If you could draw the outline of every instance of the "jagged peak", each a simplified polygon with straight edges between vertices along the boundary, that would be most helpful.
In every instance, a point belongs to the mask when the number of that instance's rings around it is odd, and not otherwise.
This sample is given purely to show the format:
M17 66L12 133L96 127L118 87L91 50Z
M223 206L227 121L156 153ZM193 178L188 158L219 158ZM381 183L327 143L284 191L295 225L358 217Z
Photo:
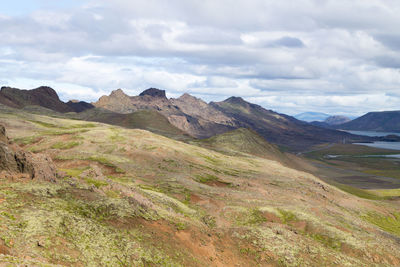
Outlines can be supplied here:
M182 100L190 100L201 101L203 102L203 100L201 100L201 99L194 96L188 93L185 93L182 95L177 99Z
M117 90L113 90L110 95L111 96L129 96L121 89L115 89Z
M166 95L165 90L161 90L156 88L151 88L147 89L140 94L139 95L139 96L143 96L148 95L153 97L157 97L166 98Z
M227 99L222 102L225 102L235 104L244 104L248 103L241 97L237 97L234 96L230 97Z

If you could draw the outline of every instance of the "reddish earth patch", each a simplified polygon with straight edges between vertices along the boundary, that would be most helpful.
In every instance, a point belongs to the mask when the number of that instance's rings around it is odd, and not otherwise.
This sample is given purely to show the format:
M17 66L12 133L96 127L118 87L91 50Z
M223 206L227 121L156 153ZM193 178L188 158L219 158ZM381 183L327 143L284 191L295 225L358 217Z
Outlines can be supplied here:
M191 194L190 196L190 200L191 202L196 204L202 201L203 199L197 195L195 194Z
M7 247L2 239L0 239L0 254L9 255L10 255L10 252L8 247Z
M276 214L269 212L263 212L263 215L267 221L268 222L278 223L281 224L282 222L281 218L276 215Z

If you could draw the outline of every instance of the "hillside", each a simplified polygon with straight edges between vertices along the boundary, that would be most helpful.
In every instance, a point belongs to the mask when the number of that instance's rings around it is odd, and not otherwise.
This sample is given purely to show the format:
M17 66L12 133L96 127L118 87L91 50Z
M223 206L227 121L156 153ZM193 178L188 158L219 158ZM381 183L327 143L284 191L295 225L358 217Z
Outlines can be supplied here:
M191 139L189 135L174 126L162 115L158 112L153 110L141 110L134 112L126 114L122 114L99 108L95 108L76 114L70 115L69 117L88 121L92 121L105 123L113 125L121 126L126 128L137 129L142 129L146 130L165 136L176 139L182 140Z
M49 117L20 111L16 113L0 113L0 120L5 126L11 139L26 151L46 154L52 158L59 173L56 182L37 181L22 177L0 176L0 265L54 266L276 266L396 266L400 264L399 224L398 203L394 200L366 200L345 193L321 181L315 176L288 168L276 161L249 155L230 155L166 138L144 130L122 128L99 123ZM238 130L239 141L249 136L245 130ZM258 144L263 141L254 137L253 143ZM274 147L265 146L274 153Z
M337 129L353 130L362 131L372 131L395 132L400 132L400 111L385 111L383 112L370 112L360 117L349 122L343 124L337 125Z
M265 138L268 142L273 143L294 151L300 151L317 144L326 143L340 143L345 137L348 142L359 140L365 138L334 130L331 130L315 126L286 115L267 110L258 105L252 104L247 102L241 98L237 97L231 97L224 101L220 102L212 102L210 104L228 116L233 117L236 121L238 126L252 129Z

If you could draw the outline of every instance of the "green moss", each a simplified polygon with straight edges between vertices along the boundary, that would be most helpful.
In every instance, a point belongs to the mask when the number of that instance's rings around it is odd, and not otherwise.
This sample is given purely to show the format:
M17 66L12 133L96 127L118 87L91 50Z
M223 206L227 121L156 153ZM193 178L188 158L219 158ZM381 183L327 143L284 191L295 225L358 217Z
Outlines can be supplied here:
M12 140L19 145L27 145L39 142L41 139L41 137L37 136L27 136L29 137L26 137L16 138Z
M91 167L86 167L84 168L65 169L60 169L60 171L62 171L66 173L68 175L72 177L79 177L82 173L84 171L89 169Z
M50 128L63 128L61 127L60 127L54 124L42 121L31 120L27 120L35 124L39 125L43 127Z
M386 198L374 194L365 190L357 188L351 186L338 183L333 183L336 187L346 192L359 197L361 198L373 200L381 200Z
M219 181L219 178L217 176L209 174L200 174L202 175L197 175L195 176L197 181L201 183L206 183L215 181Z
M52 145L51 148L54 149L60 149L64 150L72 148L80 145L82 143L78 142L74 141L75 142L58 142Z
M187 226L185 223L181 222L177 221L179 222L176 222L174 223L177 230L184 230L188 227Z
M17 219L14 217L15 216L9 213L4 211L5 212L1 212L0 215L1 215L5 217L14 221Z
M387 216L374 212L369 212L362 216L362 217L367 221L375 225L376 225L385 231L396 235L400 238L400 212L395 212Z
M107 182L94 179L90 178L85 178L85 181L89 184L93 185L97 188L101 188L99 187L110 185Z
M313 234L309 234L309 236L318 242L329 248L336 249L334 250L338 250L341 248L342 244L342 243L339 239L331 237L329 235L318 233L311 233Z
M287 224L288 223L298 221L298 219L296 215L293 212L281 209L278 209L278 211L280 214L281 220L282 218L283 223Z

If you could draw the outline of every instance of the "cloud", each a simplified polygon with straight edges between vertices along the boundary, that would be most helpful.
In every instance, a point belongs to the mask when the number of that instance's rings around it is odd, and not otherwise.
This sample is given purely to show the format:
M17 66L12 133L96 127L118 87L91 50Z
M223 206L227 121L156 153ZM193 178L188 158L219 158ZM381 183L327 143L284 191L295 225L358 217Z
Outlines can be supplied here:
M361 113L373 109L398 109L400 81L400 35L398 31L400 3L394 0L358 0L350 1L306 0L290 1L260 0L214 1L155 0L75 1L68 3L64 0L55 5L50 1L32 2L23 14L12 12L13 7L0 9L0 74L4 85L52 83L66 97L71 97L75 94L85 100L96 100L97 96L117 88L123 88L133 95L148 87L159 87L167 90L171 97L187 91L211 101L235 95L242 96L266 107L293 114L309 110ZM19 81L37 81L28 83ZM68 92L62 88L70 88Z

